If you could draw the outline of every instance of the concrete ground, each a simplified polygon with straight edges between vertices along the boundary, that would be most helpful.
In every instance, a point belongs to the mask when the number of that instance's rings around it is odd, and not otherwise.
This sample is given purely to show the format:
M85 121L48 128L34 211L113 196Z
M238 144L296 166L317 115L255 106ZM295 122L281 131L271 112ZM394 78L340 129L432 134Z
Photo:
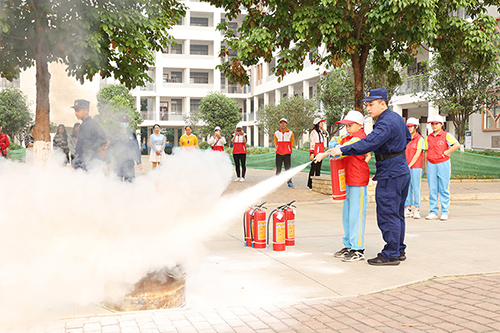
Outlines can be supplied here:
M500 235L500 182L464 182L451 184L452 200L448 222L407 219L407 260L398 266L388 267L373 267L364 262L346 263L332 256L342 246L341 202L335 202L329 197L305 188L306 172L294 177L295 190L284 185L266 197L269 210L282 203L297 200L296 245L281 252L244 247L241 220L234 220L228 230L205 242L207 253L205 260L187 282L187 302L184 308L124 313L109 313L99 308L31 329L40 332L385 332L389 331L464 332L500 332L500 251L497 246ZM375 217L375 203L369 203L365 239L365 253L368 258L375 256L384 245ZM273 175L274 171L248 170L247 182L230 183L227 193L239 191ZM428 202L424 202L421 211L422 217L428 213ZM426 185L424 181L422 192L426 196Z

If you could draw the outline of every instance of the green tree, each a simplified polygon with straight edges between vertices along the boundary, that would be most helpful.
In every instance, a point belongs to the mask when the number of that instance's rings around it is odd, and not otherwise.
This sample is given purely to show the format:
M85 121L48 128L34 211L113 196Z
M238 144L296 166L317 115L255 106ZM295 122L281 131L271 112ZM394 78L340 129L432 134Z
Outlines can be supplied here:
M276 65L272 70L279 79L291 72L302 70L308 54L312 51L311 63L328 67L340 68L350 60L354 76L354 106L356 110L363 111L362 101L364 94L365 70L369 53L373 51L373 63L378 73L386 71L390 84L399 84L401 80L398 72L390 67L394 62L405 68L410 64L422 43L442 53L444 58L450 60L457 56L465 57L472 66L479 67L496 59L498 49L491 40L499 38L495 34L495 19L487 14L486 8L491 5L499 5L499 0L357 0L325 0L321 1L299 0L292 1L286 0L204 0L226 11L227 20L219 25L219 29L226 31L224 43L227 47L221 50L220 57L228 57L230 50L238 50L237 55L222 63L219 68L235 82L247 84L249 79L245 66L255 65L262 60L270 63L276 56ZM248 12L237 33L228 28L228 20L235 20L243 11ZM459 8L464 9L471 19L467 20L452 16L449 13Z
M294 96L281 99L279 105L267 104L260 108L257 113L257 123L272 140L275 131L280 127L279 122L281 118L286 118L288 122L288 128L293 131L297 145L299 139L313 127L312 123L318 112L317 106L315 101L311 99L305 99L299 96Z
M3 128L3 132L8 135L11 139L16 138L21 142L24 133L32 122L32 115L29 110L29 106L27 101L27 97L17 88L6 88L0 91L0 122Z
M229 140L234 132L237 123L241 121L241 116L237 102L220 92L211 92L202 99L199 109L191 112L190 116L186 118L186 122L194 128L204 137L214 132L214 128L217 126L221 127L221 135Z
M22 70L36 65L36 116L35 141L45 142L42 149L47 149L50 141L49 121L50 117L50 106L49 99L50 77L47 65L51 62L60 62L67 65L67 73L82 82L86 79L91 80L97 74L104 78L112 76L130 88L152 80L147 75L148 69L154 65L155 52L163 49L171 40L167 30L185 15L185 6L174 0L137 0L133 1L113 0L102 1L86 0L77 1L57 0L10 0L1 2L0 9L0 75L11 80Z
M443 61L439 56L435 60L431 61L426 74L429 78L429 89L426 93L426 98L437 106L442 111L452 117L454 126L460 143L463 143L465 138L465 132L467 128L470 115L482 111L485 104L490 105L498 97L491 92L499 87L500 79L496 62L482 68L471 68L466 59L458 59L452 62Z
M328 132L335 135L342 125L334 124L348 111L354 109L354 101L352 97L354 94L354 73L349 61L345 66L328 71L325 75L321 76L318 82L318 92L316 98L321 104L325 113L325 118L328 125ZM395 92L397 85L391 83L386 73L377 73L372 60L373 57L369 56L365 70L365 83L364 85L367 90L379 87L387 87L389 100Z
M141 114L135 110L135 98L130 93L129 89L124 84L112 84L104 87L97 93L97 106L99 114L95 116L95 119L104 127L108 134L118 129L118 116L125 114L129 116L130 124L130 129L134 132L142 121Z

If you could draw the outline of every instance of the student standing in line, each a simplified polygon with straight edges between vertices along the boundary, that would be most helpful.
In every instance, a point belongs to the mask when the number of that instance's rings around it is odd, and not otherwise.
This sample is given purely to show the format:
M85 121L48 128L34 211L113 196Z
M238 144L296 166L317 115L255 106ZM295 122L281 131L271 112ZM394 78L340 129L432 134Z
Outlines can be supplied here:
M324 122L326 121L320 118L315 118L313 121L313 128L310 134L310 160L314 160L314 157L320 153L323 153L325 150L325 141L327 143L328 133L324 127ZM312 176L320 176L321 171L322 162L316 163L311 163L307 186L310 189L312 189Z
M224 145L226 144L226 140L225 138L221 136L221 128L217 125L214 130L215 132L213 136L209 136L208 140L207 141L210 145L212 150L215 151L224 151Z
M246 153L247 155L246 142L247 142L246 135L243 131L242 127L239 123L236 127L235 131L231 140L233 144L233 157L235 165L236 172L237 178L234 180L244 182L246 173Z
M406 158L410 171L410 183L408 193L405 204L405 217L409 218L420 219L420 208L421 204L420 201L422 168L423 164L423 156L422 149L423 151L424 140L418 131L419 123L417 119L412 117L407 120L407 126L412 137L406 148Z
M181 136L180 141L179 139L180 145L183 148L189 149L198 148L198 140L196 136L192 134L192 129L189 125L185 127L185 134Z
M438 196L441 203L441 212L440 221L447 221L449 213L450 189L449 191L451 171L450 155L460 147L459 142L449 133L443 130L445 120L439 115L433 115L428 122L431 126L433 132L428 135L424 142L424 149L426 152L426 170L429 189L430 194L429 199L430 214L425 217L429 220L438 219L439 208L438 205Z
M274 139L276 150L276 175L280 174L284 163L285 171L291 169L291 160L292 148L294 144L294 136L293 132L289 129L287 127L288 124L286 118L280 118L280 128L274 134ZM287 183L289 188L295 188L290 178Z

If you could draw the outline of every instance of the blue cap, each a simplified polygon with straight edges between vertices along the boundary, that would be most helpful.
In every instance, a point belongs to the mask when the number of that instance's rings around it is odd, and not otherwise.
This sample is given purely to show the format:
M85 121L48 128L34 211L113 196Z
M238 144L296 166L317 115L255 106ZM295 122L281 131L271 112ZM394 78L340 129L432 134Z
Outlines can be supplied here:
M90 103L89 101L83 99L79 99L74 101L74 105L70 108L79 109L89 109Z
M388 98L388 94L387 89L383 88L375 88L377 89L372 89L367 92L366 94L366 98L364 99L361 100L363 101L371 101L379 99L387 100Z
M119 117L119 122L129 122L129 116L127 115L123 115Z

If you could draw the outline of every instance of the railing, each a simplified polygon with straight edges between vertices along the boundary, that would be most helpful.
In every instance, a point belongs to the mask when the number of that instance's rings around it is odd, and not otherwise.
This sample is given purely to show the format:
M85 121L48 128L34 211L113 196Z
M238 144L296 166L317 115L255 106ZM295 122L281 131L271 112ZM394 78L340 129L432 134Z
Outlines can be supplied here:
M144 120L155 120L155 112L153 111L141 111L141 116L143 119Z
M243 121L254 121L255 119L255 114L253 113L249 114L243 114Z
M396 94L397 95L401 95L424 92L428 90L428 77L423 75L415 75L410 77L397 89Z

